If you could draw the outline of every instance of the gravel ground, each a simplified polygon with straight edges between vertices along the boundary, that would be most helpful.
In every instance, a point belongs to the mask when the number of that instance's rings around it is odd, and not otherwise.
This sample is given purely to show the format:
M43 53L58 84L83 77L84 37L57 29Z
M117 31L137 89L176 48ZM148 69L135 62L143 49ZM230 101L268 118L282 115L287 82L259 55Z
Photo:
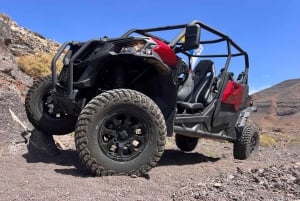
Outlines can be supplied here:
M245 161L234 160L232 156L232 145L228 143L206 140L201 140L193 152L185 153L178 150L172 139L168 141L167 148L157 167L153 169L145 177L134 178L123 176L93 177L81 166L74 148L73 140L71 135L56 137L56 140L64 150L57 151L56 146L45 138L41 140L33 139L38 132L32 134L28 145L22 144L15 145L14 151L2 153L0 160L0 200L300 200L300 160L298 144L285 146L283 145L265 148L261 147L256 155Z

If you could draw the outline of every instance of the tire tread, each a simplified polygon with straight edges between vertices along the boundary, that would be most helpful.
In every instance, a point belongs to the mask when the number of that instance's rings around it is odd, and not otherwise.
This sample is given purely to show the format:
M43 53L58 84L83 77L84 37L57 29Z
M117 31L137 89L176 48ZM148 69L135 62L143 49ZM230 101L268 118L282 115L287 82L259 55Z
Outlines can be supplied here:
M166 142L166 128L164 118L159 108L152 100L141 93L133 90L127 89L116 89L109 91L105 92L95 97L82 111L78 119L75 134L75 141L76 149L83 164L90 170L92 174L97 176L118 175L140 176L151 170L152 168L156 166L158 162L164 151ZM137 169L131 170L127 172L118 172L109 169L105 169L101 164L97 163L95 159L88 150L88 139L86 131L86 128L95 114L99 108L104 108L110 102L116 102L121 100L127 102L133 102L137 104L141 104L145 109L150 111L153 116L155 120L155 124L159 130L157 138L157 148L153 156L149 158L148 163L142 166Z

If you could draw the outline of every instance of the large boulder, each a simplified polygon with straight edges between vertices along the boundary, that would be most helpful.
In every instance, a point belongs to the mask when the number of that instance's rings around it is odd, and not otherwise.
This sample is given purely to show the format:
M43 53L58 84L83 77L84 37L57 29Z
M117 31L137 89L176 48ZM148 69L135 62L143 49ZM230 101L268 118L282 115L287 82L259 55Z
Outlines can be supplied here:
M17 93L12 92L4 90L0 88L0 114L1 112L0 119L0 154L11 154L16 151L20 148L24 148L24 146L18 146L25 144L25 137L27 133L25 132L25 128L30 126L27 120L25 113L23 104L20 98Z

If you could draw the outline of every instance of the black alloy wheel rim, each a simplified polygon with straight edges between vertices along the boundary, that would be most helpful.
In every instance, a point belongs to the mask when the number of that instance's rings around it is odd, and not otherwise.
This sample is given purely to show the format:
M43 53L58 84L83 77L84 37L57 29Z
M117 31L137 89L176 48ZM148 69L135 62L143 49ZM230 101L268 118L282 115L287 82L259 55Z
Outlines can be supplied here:
M43 111L52 118L61 119L66 117L67 115L67 114L59 109L54 103L51 98L50 91L43 96L43 97L41 101L41 104L43 108L44 109L40 111Z
M113 160L122 162L129 161L135 158L144 151L148 138L149 133L147 129L147 122L145 118L141 113L135 112L132 110L127 109L108 114L104 119L98 132L98 143L100 148L107 157Z

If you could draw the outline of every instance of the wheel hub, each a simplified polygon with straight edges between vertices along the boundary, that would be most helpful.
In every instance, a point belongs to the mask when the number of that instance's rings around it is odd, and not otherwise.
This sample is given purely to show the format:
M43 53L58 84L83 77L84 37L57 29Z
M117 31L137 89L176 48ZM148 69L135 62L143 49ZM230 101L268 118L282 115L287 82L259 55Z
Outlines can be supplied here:
M119 135L121 139L124 140L127 138L128 138L129 135L128 134L126 130L122 130L121 132L118 132L118 137Z
M115 112L110 115L108 114L101 124L100 128L98 132L98 142L99 146L106 155L108 157L114 160L121 161L127 161L131 160L136 157L144 150L147 139L148 132L147 131L147 121L139 113L135 113L122 108L121 112Z

